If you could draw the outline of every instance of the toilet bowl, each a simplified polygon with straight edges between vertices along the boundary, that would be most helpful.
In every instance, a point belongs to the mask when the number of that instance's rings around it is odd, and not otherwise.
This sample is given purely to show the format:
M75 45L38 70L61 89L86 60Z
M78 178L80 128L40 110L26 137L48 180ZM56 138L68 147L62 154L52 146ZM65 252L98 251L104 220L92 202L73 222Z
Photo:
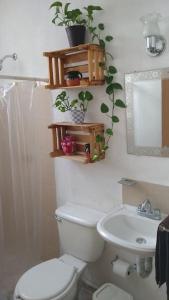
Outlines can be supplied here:
M76 294L78 278L86 267L86 263L73 257L69 255L64 255L59 258L52 259L42 263L32 268L23 274L19 280L16 286L14 294L14 299L33 300L62 300L60 299L69 300L74 299Z
M17 283L14 293L14 300L73 300L76 296L78 279L87 265L87 263L96 261L102 253L104 246L104 242L96 230L97 221L104 215L101 212L71 203L69 203L57 209L55 213L58 225L60 244L63 254L61 257L52 259L45 262L43 262L27 271L23 274Z

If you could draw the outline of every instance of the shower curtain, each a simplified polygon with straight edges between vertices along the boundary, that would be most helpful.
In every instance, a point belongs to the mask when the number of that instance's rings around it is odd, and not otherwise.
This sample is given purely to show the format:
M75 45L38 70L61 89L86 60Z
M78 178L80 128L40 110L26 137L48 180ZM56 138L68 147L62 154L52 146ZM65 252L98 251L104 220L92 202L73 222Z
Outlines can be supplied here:
M51 122L51 109L52 105L51 94L35 82L20 82L4 84L2 85L0 80L0 300L9 297L9 292L13 290L18 279L23 272L32 266L44 260L57 256L58 252L56 222L54 218L54 211L56 208L55 189L54 170L54 162L48 155L51 149L51 138L50 133L47 127Z

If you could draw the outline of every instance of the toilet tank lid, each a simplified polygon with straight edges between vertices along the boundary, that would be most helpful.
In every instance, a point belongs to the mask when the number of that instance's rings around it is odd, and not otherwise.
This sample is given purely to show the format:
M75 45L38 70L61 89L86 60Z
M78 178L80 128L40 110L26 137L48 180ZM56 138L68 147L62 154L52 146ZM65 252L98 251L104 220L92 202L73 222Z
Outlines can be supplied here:
M68 203L63 206L59 207L55 212L55 215L61 218L65 219L74 223L89 227L96 227L98 221L105 215L104 213L94 209L83 206L76 204L72 203Z

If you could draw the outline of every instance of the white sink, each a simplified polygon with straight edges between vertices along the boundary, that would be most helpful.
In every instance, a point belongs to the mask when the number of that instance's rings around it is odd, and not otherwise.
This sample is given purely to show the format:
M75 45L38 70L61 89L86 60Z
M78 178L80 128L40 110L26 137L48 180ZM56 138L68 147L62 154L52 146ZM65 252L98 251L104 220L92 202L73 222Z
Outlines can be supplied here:
M133 252L139 255L150 255L150 256L154 255L156 244L156 238L157 230L158 226L161 221L154 220L146 218L142 216L137 215L135 206L124 205L119 208L115 210L111 213L105 216L98 222L97 229L100 234L106 241L115 245L115 246L124 248Z

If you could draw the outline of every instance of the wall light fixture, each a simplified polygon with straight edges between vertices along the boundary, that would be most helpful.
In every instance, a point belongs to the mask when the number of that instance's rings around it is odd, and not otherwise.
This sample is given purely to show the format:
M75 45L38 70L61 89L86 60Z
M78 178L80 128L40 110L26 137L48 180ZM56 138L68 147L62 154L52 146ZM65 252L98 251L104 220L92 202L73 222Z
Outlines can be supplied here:
M158 13L150 13L152 14L148 14L140 18L140 19L143 24L143 35L145 39L146 43L146 49L147 53L151 56L157 56L161 54L164 50L166 46L166 42L164 37L162 36L160 32L159 21L163 20L162 19L162 16Z

